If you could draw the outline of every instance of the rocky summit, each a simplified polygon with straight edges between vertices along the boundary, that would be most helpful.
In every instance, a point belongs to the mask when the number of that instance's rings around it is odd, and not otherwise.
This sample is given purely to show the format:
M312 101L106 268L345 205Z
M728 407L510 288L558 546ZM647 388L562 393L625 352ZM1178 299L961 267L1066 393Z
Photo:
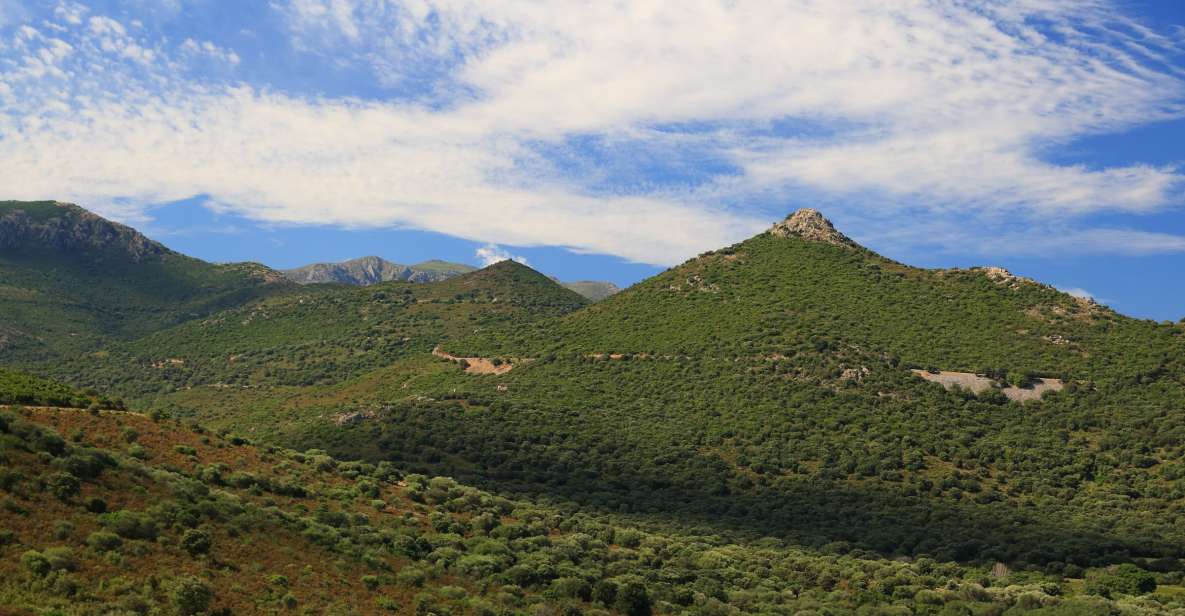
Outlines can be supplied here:
M809 208L802 208L789 215L786 219L773 225L769 232L774 236L783 238L794 236L813 241L828 243L833 245L854 248L858 246L855 242L840 232L817 210Z

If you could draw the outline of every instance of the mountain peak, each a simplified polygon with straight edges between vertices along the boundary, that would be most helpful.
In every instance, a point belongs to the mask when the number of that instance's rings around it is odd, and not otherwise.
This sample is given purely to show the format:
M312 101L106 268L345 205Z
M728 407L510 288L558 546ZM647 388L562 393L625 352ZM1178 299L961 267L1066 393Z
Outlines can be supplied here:
M773 236L782 238L794 236L811 241L821 242L843 247L857 247L856 243L841 233L817 210L809 208L803 208L797 210L782 221L775 224L769 231Z
M124 253L134 263L171 253L168 249L131 228L108 220L75 204L53 201L26 202L12 201L0 201L0 250L15 250L19 248L57 251L64 254L81 255L95 252Z

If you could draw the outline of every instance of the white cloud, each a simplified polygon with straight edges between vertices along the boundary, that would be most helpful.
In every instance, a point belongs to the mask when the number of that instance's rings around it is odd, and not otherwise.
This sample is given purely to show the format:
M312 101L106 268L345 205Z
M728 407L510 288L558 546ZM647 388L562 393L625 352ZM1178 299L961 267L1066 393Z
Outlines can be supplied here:
M205 56L232 65L236 65L240 63L241 59L235 51L225 48L219 46L210 41L205 41L199 42L191 38L186 38L182 43L179 48L184 55L193 56Z
M514 255L499 246L492 244L488 244L480 247L475 251L475 256L482 267L486 267L502 261L512 260L525 265L529 265L528 261L525 257L518 255Z
M1071 296L1083 299L1095 299L1095 295L1087 290L1077 287L1058 287L1059 290Z
M1046 162L1043 153L1072 139L1185 115L1185 81L1170 69L1155 69L1182 44L1129 21L1104 0L1021 0L977 3L712 0L691 3L482 0L275 0L298 46L331 62L365 66L400 95L378 103L183 81L176 67L199 54L238 64L237 52L191 37L175 48L102 15L62 14L63 24L77 23L70 59L0 71L15 106L0 116L0 182L23 197L58 197L113 209L205 194L232 210L263 221L420 227L484 242L561 245L665 265L754 233L790 201L837 199L849 204L840 213L882 214L901 243L930 241L890 215L904 203L945 227L948 239L990 250L1029 250L1030 230L1102 211L1145 212L1167 207L1183 188L1179 169L1135 164L1100 169ZM618 167L656 162L665 151L719 158L736 168L732 174L695 184L661 177L622 180L572 172L543 152L548 148L591 163L578 169L606 167L568 140L590 135L648 146L610 151L606 156L634 156ZM1183 238L1139 231L1078 229L1077 237L1118 251L1179 252ZM1074 240L1039 241L1042 250L1077 250ZM22 50L28 58L50 48L29 35ZM137 63L134 72L111 58Z

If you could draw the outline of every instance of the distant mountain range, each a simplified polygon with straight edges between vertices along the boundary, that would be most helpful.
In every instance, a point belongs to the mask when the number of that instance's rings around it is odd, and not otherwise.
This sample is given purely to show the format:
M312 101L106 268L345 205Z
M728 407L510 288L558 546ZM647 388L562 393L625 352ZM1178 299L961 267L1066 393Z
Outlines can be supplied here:
M435 282L475 271L477 267L439 260L431 260L412 265L407 265L391 262L376 256L367 256L336 263L318 263L280 271L285 277L299 284L312 284L335 283L363 286L392 281L400 281L422 283ZM563 282L553 278L563 286L593 301L599 301L622 290L610 281L585 281Z
M478 268L467 265L435 260L427 261L413 265L405 265L388 261L376 256L366 256L355 259L336 263L316 263L280 272L289 279L300 284L336 283L363 286L392 281L423 282L434 282L473 271Z

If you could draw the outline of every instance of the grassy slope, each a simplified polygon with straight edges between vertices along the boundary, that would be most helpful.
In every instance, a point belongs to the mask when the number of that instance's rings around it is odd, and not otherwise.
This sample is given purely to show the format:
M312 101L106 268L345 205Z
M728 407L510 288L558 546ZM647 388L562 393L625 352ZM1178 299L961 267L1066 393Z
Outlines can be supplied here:
M89 224L115 230L119 234L110 246L87 246L73 251L45 245L36 237L0 250L0 310L6 317L0 327L0 360L8 362L77 356L113 340L133 338L196 317L281 291L289 287L267 268L254 264L214 265L166 250L137 260L129 256L125 245L136 238L135 232L101 221L96 223L80 208L63 206L50 202L0 202L0 216L19 210L36 222L60 220L64 226Z

